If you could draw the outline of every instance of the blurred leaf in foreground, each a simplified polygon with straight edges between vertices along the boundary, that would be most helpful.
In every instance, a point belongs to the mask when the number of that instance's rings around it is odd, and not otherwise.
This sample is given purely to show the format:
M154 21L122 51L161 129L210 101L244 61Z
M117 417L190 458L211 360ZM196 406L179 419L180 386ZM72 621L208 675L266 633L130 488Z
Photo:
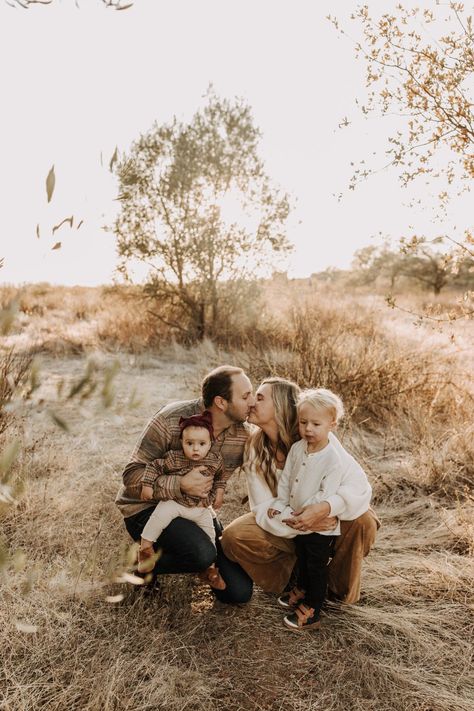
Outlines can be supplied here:
M50 170L46 179L46 183L47 199L48 203L50 202L54 191L55 185L55 177L54 164Z
M142 401L140 397L138 396L137 389L138 388L134 387L130 396L128 404L128 409L135 409L141 405Z
M4 544L0 540L0 572L8 565L9 559L8 551Z
M0 310L0 334L4 336L8 334L12 326L16 316L19 309L18 301L14 300L13 299L7 307Z
M41 383L39 376L40 370L38 361L34 360L31 366L29 376L29 384L28 389L26 395L26 399L30 398L33 392L34 392L40 387Z
M11 561L15 572L19 572L25 569L27 562L26 555L24 551L19 549L13 555Z
M36 565L37 566L30 567L27 571L26 578L22 584L21 588L24 595L29 594L40 578L41 572L40 566Z
M113 603L117 603L121 602L124 598L124 595L122 594L116 594L118 595L108 596L105 598L106 602Z
M7 444L3 450L0 456L0 475L7 475L12 465L18 454L20 447L20 443L18 440L14 440ZM9 476L2 476L3 480L5 483L9 480Z
M108 408L112 405L115 395L114 383L113 382L118 372L120 365L118 361L116 361L105 371L104 380L104 384L101 392L103 407Z
M10 504L14 503L15 499L13 494L13 490L11 486L7 484L0 483L0 504Z
M37 632L38 628L36 625L34 625L21 621L16 620L18 621L15 622L15 626L18 631L28 634L32 634Z
M50 416L54 423L66 432L70 432L70 429L68 424L64 419L57 415L54 411L50 411Z
M140 585L140 586L144 584L144 579L135 575L131 574L132 573L122 572L115 580L115 582L120 583L130 583L134 585Z

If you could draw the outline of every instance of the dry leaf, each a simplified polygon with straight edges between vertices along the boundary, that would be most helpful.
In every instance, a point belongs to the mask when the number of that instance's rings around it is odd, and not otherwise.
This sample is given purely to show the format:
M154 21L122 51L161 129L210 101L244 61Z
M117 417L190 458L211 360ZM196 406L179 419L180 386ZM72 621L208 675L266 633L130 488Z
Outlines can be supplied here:
M111 173L114 165L117 160L118 156L118 148L116 145L116 147L109 163L109 169Z
M73 218L74 220L73 214L71 217L65 218L57 225L53 227L52 232L53 235L63 224L68 223L69 223L71 229L73 226Z
M50 170L47 177L46 182L47 199L48 203L50 202L54 191L55 185L55 178L54 165L53 165Z

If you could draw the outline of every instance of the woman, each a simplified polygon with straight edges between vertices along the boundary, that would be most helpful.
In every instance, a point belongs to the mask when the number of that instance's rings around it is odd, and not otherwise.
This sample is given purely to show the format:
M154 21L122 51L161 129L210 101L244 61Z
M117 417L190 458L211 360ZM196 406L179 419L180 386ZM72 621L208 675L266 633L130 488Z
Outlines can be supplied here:
M266 592L281 592L287 585L296 560L293 539L285 537L291 532L288 525L275 520L263 530L256 522L266 513L268 502L276 496L277 482L291 445L299 439L296 406L299 389L297 385L281 378L266 378L257 390L255 403L248 420L260 428L249 438L246 446L243 469L246 475L251 512L233 521L224 531L221 543L225 555L232 561L238 563L253 580ZM359 600L361 563L373 544L379 521L371 510L358 517L356 509L367 507L371 494L371 488L362 469L334 438L330 440L339 448L347 469L339 492L347 507L339 516L341 523L341 535L337 537L334 557L329 566L329 590L331 595L347 603L354 603ZM332 530L337 522L330 515L330 505L326 502L308 506L296 513L291 527L298 531L317 531Z

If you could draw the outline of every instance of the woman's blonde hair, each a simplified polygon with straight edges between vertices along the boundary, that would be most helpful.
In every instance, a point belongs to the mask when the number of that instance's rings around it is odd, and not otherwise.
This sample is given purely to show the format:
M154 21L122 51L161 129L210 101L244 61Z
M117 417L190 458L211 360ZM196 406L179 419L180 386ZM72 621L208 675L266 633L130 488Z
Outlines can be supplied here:
M297 406L298 410L305 402L309 404L316 409L321 409L330 411L333 416L336 423L344 416L344 407L341 398L330 390L323 388L318 388L316 389L308 389L301 392L297 401Z
M270 377L264 379L260 385L271 384L271 395L275 410L275 419L278 429L278 435L277 450L281 450L286 456L293 443L299 438L297 411L296 405L300 390L299 386L295 383L279 377ZM249 438L246 448L245 459L250 459L249 464L255 464L257 473L264 478L273 495L276 496L277 484L275 473L274 459L276 452L268 437L262 430L258 430Z

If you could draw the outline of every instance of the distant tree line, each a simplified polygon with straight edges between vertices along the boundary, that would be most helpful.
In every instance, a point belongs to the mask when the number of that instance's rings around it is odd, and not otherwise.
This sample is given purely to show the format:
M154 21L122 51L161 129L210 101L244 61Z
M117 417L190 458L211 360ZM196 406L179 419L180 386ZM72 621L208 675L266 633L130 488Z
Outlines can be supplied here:
M452 251L444 252L433 247L431 243L417 241L416 243L402 242L402 249L392 249L388 245L381 246L372 245L362 248L355 253L352 265L353 276L351 280L357 284L366 285L374 284L378 280L388 281L391 290L395 290L397 283L403 279L419 285L437 295L447 286L457 287L470 290L474 289L474 258L467 253L456 257ZM438 239L435 244L442 244L442 240Z

